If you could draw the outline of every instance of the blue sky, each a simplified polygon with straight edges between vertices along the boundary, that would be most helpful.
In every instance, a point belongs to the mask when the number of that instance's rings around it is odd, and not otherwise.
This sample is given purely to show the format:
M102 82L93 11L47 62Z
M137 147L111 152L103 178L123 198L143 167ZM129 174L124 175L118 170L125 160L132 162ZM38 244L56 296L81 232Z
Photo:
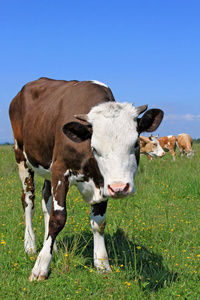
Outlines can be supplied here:
M172 134L188 133L194 138L200 138L200 0L168 0L94 1L84 0L70 1L64 0L50 1L4 0L0 0L0 43L1 47L0 64L0 143L12 142L12 133L8 115L8 108L11 101L25 83L44 76L56 79L98 80L107 84L112 90L116 100L122 102L132 102L137 106L148 104L150 108L156 107L165 110L165 119L155 133L161 136Z

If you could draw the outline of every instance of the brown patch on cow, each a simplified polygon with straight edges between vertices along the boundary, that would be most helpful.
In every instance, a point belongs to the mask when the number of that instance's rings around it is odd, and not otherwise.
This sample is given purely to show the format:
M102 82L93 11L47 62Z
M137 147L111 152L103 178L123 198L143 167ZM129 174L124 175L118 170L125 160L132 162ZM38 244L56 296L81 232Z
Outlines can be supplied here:
M106 221L105 219L99 227L98 231L101 236L102 234L103 236L104 232L106 225Z
M19 163L24 161L25 163L25 159L26 160L24 156L23 151L18 148L19 149L14 149L15 157L17 163L19 164ZM25 168L28 168L26 164L24 163Z
M46 204L48 202L51 195L51 182L47 180L45 180L43 187L43 197Z
M56 238L56 237L60 231L64 228L66 222L67 214L65 207L62 211L59 210L53 211L53 209L51 211L51 215L49 223L49 235L47 236L51 236L52 240L52 242L50 251L51 255L53 251L53 245ZM52 207L53 208L53 204ZM48 237L47 238L48 240Z
M30 194L29 198L32 202L32 209L34 209L35 192L34 179L34 171L33 173L30 169L29 171L29 175L25 180L24 184L26 185L26 191L25 191L26 193L31 192L31 196Z
M27 203L25 201L25 195L23 189L22 190L22 194L21 199L24 212L26 207L27 207Z
M34 192L34 188L33 175L35 173L31 172L30 173L29 178L28 176L25 180L26 190L26 192L30 192L31 190L32 194Z
M100 203L97 203L93 205L92 206L92 212L94 216L98 215L103 216L106 212L107 204L108 200L104 201Z
M69 145L66 145L63 150L63 154L64 153L68 154L63 157L64 164L65 162L66 168L67 170L71 170L76 171L81 173L82 165L88 154L87 151L85 154L85 151L83 152L78 151L78 148L82 145L80 144L75 144L77 145L76 148ZM57 159L57 157L54 158ZM89 145L88 146L89 148Z
M83 170L83 172L87 181L89 181L89 177L90 178L92 179L94 183L97 188L103 187L104 183L103 177L102 176L99 170L96 160L92 157L90 157L84 164L82 168Z

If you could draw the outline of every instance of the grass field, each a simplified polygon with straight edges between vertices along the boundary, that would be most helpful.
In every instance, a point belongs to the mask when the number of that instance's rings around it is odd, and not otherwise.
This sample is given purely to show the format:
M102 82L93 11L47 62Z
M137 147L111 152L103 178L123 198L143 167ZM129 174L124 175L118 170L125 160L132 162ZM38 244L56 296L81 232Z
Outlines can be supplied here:
M108 253L112 270L111 274L98 274L93 267L93 241L90 226L90 207L82 200L80 195L75 188L70 189L67 199L68 217L66 226L57 238L58 252L54 254L50 269L49 279L44 282L33 282L29 283L28 279L36 257L25 254L23 248L24 226L24 217L21 202L21 185L14 159L14 153L9 146L0 146L0 236L1 240L0 249L0 299L142 299L200 299L200 156L200 144L194 144L193 149L197 150L193 159L180 158L178 152L176 162L173 162L169 153L163 158L149 162L146 157L141 157L140 165L136 181L136 194L123 200L109 200L107 214L107 223L105 236ZM42 248L44 227L41 203L41 197L42 179L36 176L36 205L34 219L34 223L38 252Z

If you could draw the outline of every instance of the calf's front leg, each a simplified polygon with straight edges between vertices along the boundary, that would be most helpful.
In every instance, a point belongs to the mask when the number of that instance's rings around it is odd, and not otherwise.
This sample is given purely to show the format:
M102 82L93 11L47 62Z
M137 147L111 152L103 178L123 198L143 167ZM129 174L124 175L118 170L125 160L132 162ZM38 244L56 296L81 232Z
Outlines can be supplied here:
M108 257L105 245L104 235L104 231L106 223L106 213L107 201L103 201L105 202L98 203L91 206L91 227L93 232L94 242L94 265L100 273L101 272L110 272L111 270L108 260Z

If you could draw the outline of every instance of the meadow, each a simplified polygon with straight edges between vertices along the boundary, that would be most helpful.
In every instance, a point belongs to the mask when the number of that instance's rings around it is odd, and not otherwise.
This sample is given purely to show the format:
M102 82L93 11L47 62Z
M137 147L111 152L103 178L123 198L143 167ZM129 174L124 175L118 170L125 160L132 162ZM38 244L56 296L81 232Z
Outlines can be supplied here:
M57 238L58 252L54 253L48 280L40 282L29 282L28 278L37 256L25 254L23 246L24 230L24 216L21 203L21 186L11 146L0 146L0 153L0 281L0 299L127 299L141 300L150 299L200 299L200 155L200 144L194 144L193 149L197 151L192 159L181 158L176 150L176 161L173 162L169 153L161 159L154 159L150 163L146 157L142 156L136 180L136 194L122 200L109 200L107 212L107 224L105 232L105 237L112 273L108 274L100 274L93 268L93 239L90 224L90 208L82 199L75 187L70 190L67 197L67 206L68 216L66 226ZM35 212L33 223L37 241L37 248L39 253L43 242L44 225L41 204L41 192L43 180L35 175L36 189Z

